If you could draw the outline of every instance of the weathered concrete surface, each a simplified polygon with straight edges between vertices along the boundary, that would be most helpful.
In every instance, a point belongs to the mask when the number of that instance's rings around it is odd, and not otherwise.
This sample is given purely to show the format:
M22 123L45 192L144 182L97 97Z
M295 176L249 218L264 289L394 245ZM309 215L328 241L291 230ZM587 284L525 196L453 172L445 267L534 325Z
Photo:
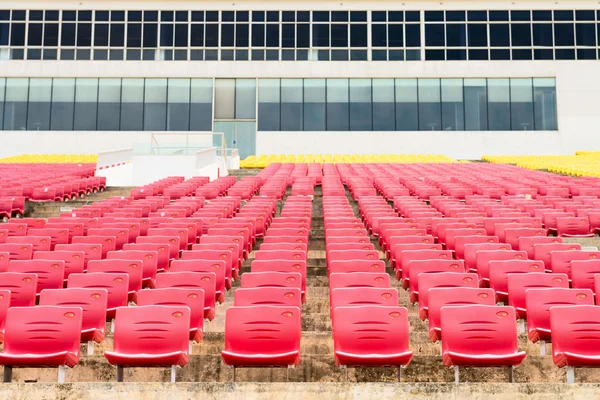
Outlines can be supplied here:
M250 400L313 400L317 398L332 400L389 400L393 399L464 400L549 400L553 399L570 400L591 400L600 398L600 385L590 384L565 385L561 384L502 384L498 383L468 384L388 383L330 383L326 385L315 383L213 383L95 383L57 384L14 384L3 384L0 399L27 400L31 399L42 400L52 399L71 400L112 400L116 399L139 400L189 399Z

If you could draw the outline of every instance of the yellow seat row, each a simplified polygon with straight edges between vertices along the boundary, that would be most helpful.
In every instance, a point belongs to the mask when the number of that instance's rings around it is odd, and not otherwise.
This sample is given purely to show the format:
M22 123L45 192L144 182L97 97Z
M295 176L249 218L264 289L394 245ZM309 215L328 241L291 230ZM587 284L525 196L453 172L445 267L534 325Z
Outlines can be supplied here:
M483 156L482 160L493 163L514 164L520 167L535 170L544 170L565 175L575 176L579 177L584 176L589 176L600 177L600 152L590 151L580 151L573 155L558 155L536 156Z
M94 154L23 154L23 155L0 158L0 163L41 163L54 164L69 163L78 164L97 163L98 156Z
M457 160L442 155L428 154L302 154L298 155L288 154L272 154L268 155L250 156L240 162L240 168L264 168L272 163L369 163L453 163Z

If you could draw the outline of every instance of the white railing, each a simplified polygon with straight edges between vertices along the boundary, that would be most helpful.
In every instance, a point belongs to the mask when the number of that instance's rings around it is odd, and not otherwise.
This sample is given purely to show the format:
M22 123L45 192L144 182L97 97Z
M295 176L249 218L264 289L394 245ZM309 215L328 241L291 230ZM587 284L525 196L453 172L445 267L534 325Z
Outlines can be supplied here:
M133 156L133 148L126 148L124 149L120 149L108 151L100 152L98 154L97 169L104 169L121 165L127 164L132 160Z

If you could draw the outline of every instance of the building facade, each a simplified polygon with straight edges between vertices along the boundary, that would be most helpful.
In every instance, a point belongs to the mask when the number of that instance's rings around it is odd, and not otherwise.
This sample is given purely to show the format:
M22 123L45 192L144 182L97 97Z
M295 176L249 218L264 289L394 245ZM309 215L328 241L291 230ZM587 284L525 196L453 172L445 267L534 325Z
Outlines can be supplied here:
M59 1L24 0L4 3L0 12L0 156L36 152L95 152L148 143L153 132L224 132L228 147L239 148L241 156L269 153L439 153L459 158L479 158L484 154L564 153L600 147L596 132L600 123L598 108L600 101L600 6L592 1L546 2L392 2L254 2L219 3L196 1Z

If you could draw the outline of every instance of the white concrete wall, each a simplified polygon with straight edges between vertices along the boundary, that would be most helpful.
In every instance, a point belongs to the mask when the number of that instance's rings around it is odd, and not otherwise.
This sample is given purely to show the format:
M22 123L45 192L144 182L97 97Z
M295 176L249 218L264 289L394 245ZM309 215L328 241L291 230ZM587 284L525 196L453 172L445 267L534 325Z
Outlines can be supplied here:
M169 176L184 176L188 179L197 175L196 164L196 158L194 155L190 156L179 156L135 155L132 162L133 168L133 179L132 186L139 186L144 185Z

